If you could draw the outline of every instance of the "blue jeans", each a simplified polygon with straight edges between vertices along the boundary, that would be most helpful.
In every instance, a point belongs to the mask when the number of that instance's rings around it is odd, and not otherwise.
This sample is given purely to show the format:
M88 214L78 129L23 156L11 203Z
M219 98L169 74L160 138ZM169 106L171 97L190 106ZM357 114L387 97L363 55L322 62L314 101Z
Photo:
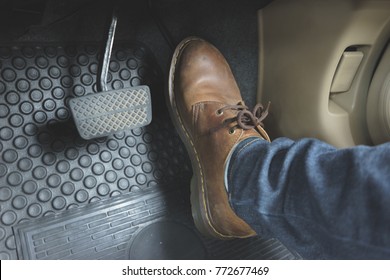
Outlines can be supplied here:
M235 149L230 161L227 177L230 201L235 212L247 222L260 236L277 238L290 249L294 250L306 259L390 259L390 142L376 147L359 146L347 149L337 149L318 140L310 139L303 139L295 142L285 138L276 139L271 143L255 138L250 138L240 143Z

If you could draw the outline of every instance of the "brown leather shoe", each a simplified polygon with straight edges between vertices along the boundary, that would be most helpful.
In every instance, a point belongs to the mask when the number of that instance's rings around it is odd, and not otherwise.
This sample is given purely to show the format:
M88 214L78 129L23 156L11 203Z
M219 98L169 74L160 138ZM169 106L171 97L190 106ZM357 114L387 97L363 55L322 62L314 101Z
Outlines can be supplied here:
M241 141L249 137L258 137L269 141L268 135L260 125L268 110L258 105L255 111L250 112L242 100L241 94L228 64L222 55L214 46L199 38L191 37L182 41L175 50L171 64L169 80L169 96L168 105L171 117L181 138L185 145L190 156L193 170L193 177L191 183L191 201L193 218L198 229L205 235L222 239L251 237L256 234L251 227L235 214L229 203L225 182L226 163L234 147Z

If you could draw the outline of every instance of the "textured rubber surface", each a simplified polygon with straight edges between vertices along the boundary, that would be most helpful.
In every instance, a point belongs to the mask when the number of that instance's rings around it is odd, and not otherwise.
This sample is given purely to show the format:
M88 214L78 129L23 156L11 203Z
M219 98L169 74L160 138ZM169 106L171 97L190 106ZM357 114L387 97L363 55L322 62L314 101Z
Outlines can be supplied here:
M127 131L104 138L85 140L81 138L70 115L68 103L71 98L83 96L89 92L96 92L96 77L98 62L97 45L10 46L0 47L0 259L17 259L16 243L20 248L20 258L46 257L59 258L49 239L35 242L27 233L35 229L43 233L51 224L66 223L69 213L73 213L72 219L76 221L95 206L89 204L104 199L109 199L98 206L102 213L114 206L115 201L131 206L146 200L148 195L156 195L160 205L154 204L162 216L153 216L151 207L147 211L153 220L144 221L133 234L129 228L122 228L123 233L128 233L121 242L106 248L102 246L66 256L85 258L150 258L147 251L142 251L143 242L156 242L156 238L150 239L150 232L164 228L158 234L163 238L179 234L184 239L201 245L194 256L214 259L265 258L297 258L276 240L255 239L224 241L202 239L194 228L189 208L189 187L191 175L190 162L184 147L170 121L164 102L162 76L152 54L144 46L132 44L114 47L108 78L109 86L114 90L146 84L151 88L153 107L153 122L148 126ZM116 243L122 225L100 232L101 237ZM160 258L179 255L180 251L171 252L157 246L155 252ZM69 241L79 238L67 229L63 233ZM45 243L47 250L34 252L40 241ZM166 233L163 222L169 224L174 233ZM13 226L19 233L16 241L13 231ZM71 209L79 207L91 207L79 211ZM136 208L126 210L128 217ZM62 220L52 219L57 213ZM143 191L156 191L145 195Z
M69 102L69 106L74 120L81 137L87 140L111 135L117 133L148 125L152 119L151 99L149 86L139 86L135 87L92 94L86 96L73 98Z
M161 75L151 53L143 45L118 46L114 47L108 82L110 88L118 89L143 84L148 85L153 93L153 103L159 105L153 109L158 116L149 126L117 134L110 137L86 141L79 136L67 105L69 99L96 91L96 74L98 63L98 45L91 44L86 46L20 46L0 47L0 207L0 259L17 259L15 243L12 227L24 221L31 220L56 213L107 197L111 197L153 187L162 188L176 184L186 184L191 174L190 166L184 148L164 111L163 94Z
M195 229L191 221L190 213L183 200L179 199L182 195L178 192L147 191L136 195L126 195L94 203L82 208L69 210L54 217L45 217L38 220L20 224L14 228L16 236L19 257L25 259L188 259L201 259L214 258L223 259L252 258L257 259L272 258L283 258L288 259L297 258L276 240L265 240L258 238L225 242L203 238Z
M131 239L132 235L137 233L143 224L147 224L165 215L164 198L157 193L140 193L133 196L130 202L129 195L125 195L95 203L79 209L73 209L58 215L54 218L48 217L31 222L23 223L14 228L17 244L19 258L26 259L80 259L117 258L126 259L128 254L128 243Z

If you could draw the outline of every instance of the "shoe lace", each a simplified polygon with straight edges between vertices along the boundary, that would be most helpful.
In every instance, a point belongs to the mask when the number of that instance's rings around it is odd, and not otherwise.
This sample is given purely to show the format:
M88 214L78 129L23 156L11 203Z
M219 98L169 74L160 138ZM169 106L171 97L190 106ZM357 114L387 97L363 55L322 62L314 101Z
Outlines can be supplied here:
M234 105L228 105L218 110L216 114L223 114L224 111L229 110L234 110L238 111L237 116L230 119L224 121L228 123L237 121L237 126L232 129L239 127L245 130L249 130L257 127L258 126L264 127L263 120L267 117L269 112L270 102L265 107L260 103L255 106L251 112L242 100L238 104Z

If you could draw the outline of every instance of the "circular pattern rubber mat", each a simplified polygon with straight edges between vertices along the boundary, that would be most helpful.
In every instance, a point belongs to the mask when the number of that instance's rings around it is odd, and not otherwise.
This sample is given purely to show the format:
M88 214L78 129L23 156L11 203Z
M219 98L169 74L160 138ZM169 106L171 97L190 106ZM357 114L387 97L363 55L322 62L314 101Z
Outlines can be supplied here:
M100 139L86 141L80 138L74 125L67 104L69 98L96 93L96 77L98 66L98 45L87 46L16 46L0 48L0 259L17 259L12 226L22 222L62 211L102 199L148 188L175 185L179 182L188 182L191 173L190 164L185 151L164 109L162 80L153 57L145 47L141 45L114 47L108 78L109 88L114 89L145 84L151 88L154 110L152 124L146 127Z

